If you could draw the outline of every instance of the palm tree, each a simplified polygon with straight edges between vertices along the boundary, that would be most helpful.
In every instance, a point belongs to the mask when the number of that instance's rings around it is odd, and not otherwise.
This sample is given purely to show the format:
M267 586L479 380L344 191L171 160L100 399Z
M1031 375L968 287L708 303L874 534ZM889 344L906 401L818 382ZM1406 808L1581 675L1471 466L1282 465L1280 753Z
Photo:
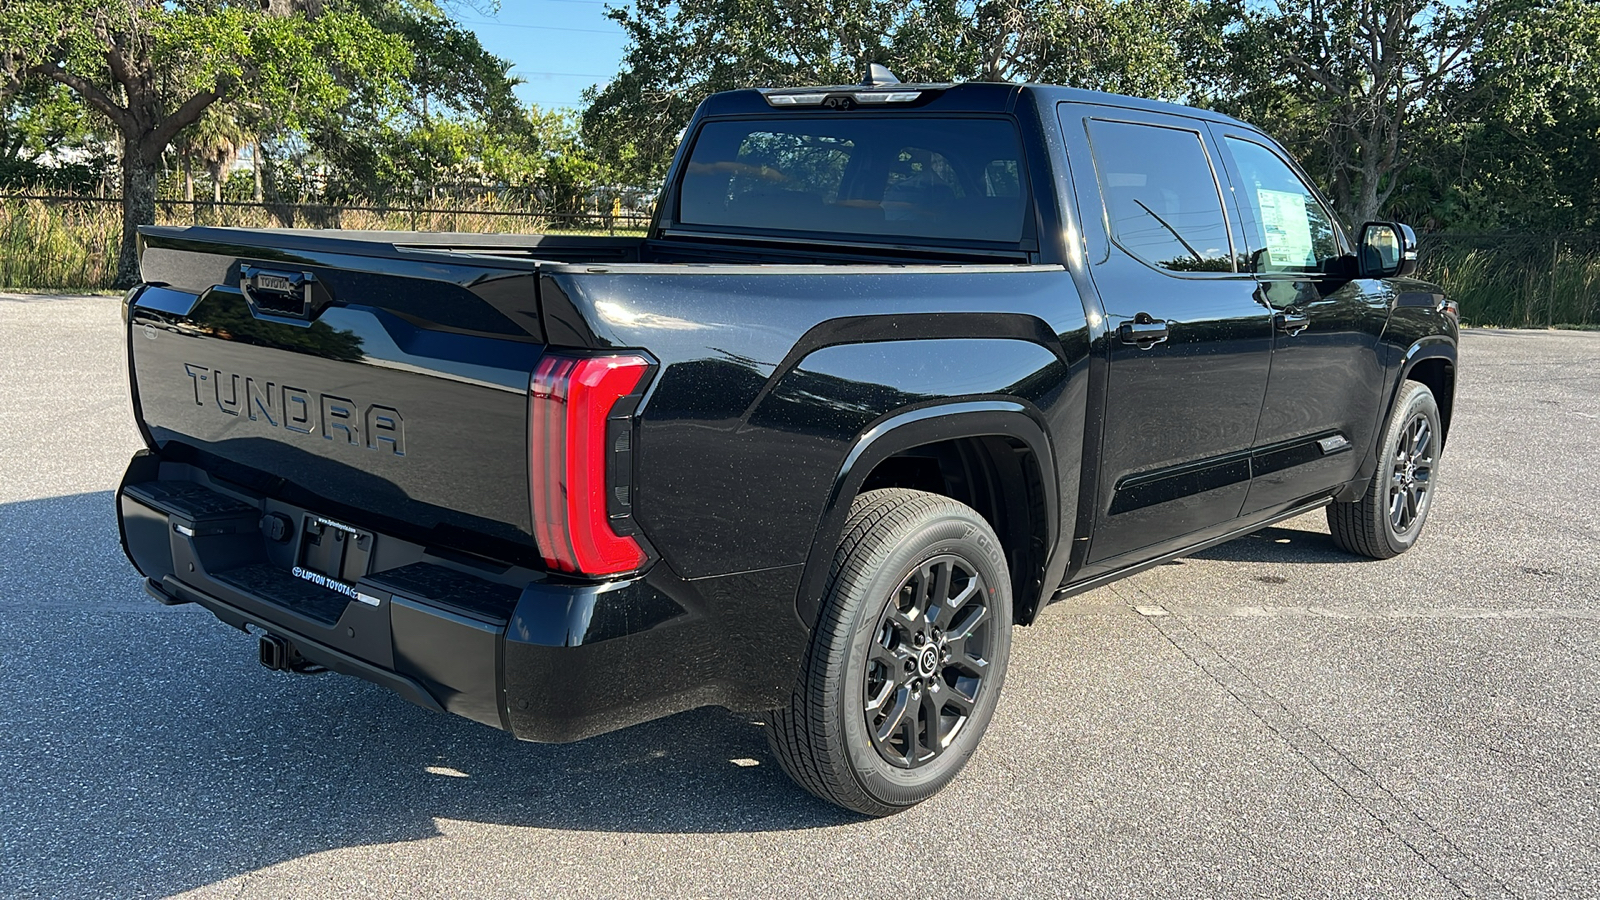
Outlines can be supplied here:
M213 105L195 123L184 130L175 142L180 156L184 163L185 183L185 199L193 199L192 163L197 161L206 169L212 181L214 203L222 202L223 186L229 172L244 147L252 143L253 139L230 109Z

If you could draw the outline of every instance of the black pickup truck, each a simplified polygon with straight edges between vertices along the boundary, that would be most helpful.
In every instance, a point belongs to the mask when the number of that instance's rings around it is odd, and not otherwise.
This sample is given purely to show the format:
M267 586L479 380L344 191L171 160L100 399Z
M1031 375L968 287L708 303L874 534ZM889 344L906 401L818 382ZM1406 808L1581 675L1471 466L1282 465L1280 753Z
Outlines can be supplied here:
M1322 506L1340 547L1379 559L1407 550L1423 527L1451 414L1459 335L1453 302L1413 278L1416 239L1404 225L1368 222L1352 241L1286 153L1259 129L1203 110L1051 86L903 84L878 76L859 86L733 91L708 98L687 130L645 238L142 228L143 283L125 299L130 378L144 443L117 493L124 548L160 603L196 603L258 637L261 661L275 670L344 672L387 686L407 699L539 741L570 741L706 704L763 712L774 755L802 786L853 811L885 815L923 800L954 778L989 724L1006 673L1012 626L1032 623L1047 603Z

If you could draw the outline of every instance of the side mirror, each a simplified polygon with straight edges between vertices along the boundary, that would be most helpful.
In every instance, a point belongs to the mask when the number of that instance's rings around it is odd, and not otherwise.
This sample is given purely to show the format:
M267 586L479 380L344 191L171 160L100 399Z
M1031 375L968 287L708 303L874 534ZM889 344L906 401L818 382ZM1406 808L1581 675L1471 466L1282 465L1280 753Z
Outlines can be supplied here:
M1408 225L1392 222L1367 222L1362 226L1358 251L1359 270L1362 278L1382 278L1409 275L1416 270L1418 262L1417 240L1414 232Z

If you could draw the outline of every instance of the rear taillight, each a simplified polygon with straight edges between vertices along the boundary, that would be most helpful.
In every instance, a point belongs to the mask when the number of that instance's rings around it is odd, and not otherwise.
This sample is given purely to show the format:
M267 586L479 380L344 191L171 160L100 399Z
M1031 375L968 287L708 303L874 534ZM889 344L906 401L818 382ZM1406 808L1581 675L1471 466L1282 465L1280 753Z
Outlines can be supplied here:
M536 539L547 566L556 571L589 575L610 575L637 570L648 558L637 540L616 530L611 510L629 506L631 445L630 417L635 402L620 402L634 393L649 368L650 362L639 356L572 357L546 354L534 371L530 391L530 492ZM625 512L614 521L626 520Z

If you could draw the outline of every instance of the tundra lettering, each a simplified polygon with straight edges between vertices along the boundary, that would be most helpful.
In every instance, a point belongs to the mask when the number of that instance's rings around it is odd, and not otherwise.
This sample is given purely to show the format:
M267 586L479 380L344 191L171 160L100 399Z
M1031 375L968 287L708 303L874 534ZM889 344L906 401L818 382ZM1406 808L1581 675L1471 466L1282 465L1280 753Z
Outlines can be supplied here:
M325 439L389 453L403 458L406 452L404 421L398 410L388 405L370 404L358 417L355 404L349 399L326 394L317 395L318 418L312 418L312 394L286 385L280 388L272 382L186 362L183 369L193 383L196 405L205 405L200 386L201 382L210 381L214 389L207 394L223 414L238 417L243 406L250 421L258 421L276 429L281 423L286 430L307 435L320 431Z

